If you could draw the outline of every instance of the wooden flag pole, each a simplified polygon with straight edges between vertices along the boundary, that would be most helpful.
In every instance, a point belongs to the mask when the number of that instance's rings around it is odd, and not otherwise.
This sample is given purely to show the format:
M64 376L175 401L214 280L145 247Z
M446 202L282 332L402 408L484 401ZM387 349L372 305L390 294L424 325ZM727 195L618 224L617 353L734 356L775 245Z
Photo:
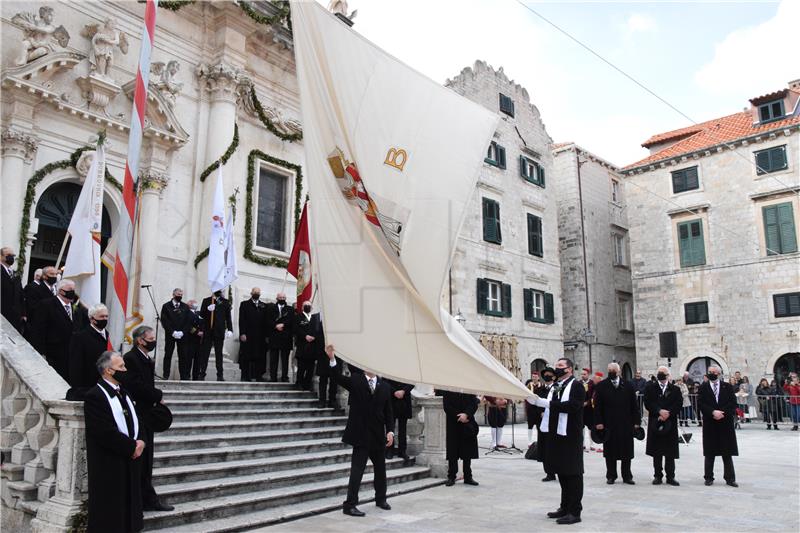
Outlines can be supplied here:
M55 267L58 271L65 249L67 244L71 236L69 232L67 231L65 235L65 237L62 243L61 247L57 260L55 264Z

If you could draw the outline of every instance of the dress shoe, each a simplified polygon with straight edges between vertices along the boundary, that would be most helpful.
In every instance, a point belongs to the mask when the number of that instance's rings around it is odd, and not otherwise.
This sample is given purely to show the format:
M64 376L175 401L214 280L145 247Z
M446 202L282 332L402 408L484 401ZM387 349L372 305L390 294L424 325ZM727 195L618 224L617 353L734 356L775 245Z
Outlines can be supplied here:
M564 509L560 508L555 511L547 513L547 517L550 518L559 518L563 517L567 515L567 513Z
M399 454L398 457L406 461L408 461L411 459L409 455L405 452L403 452Z
M153 504L144 507L143 510L148 511L170 511L174 510L174 506L168 505L158 501Z
M548 475L541 479L542 482L556 481L556 477L553 475Z
M464 484L473 486L477 486L480 484L472 478L465 478L464 480Z
M625 484L631 485L635 485L635 481L634 483L633 479L624 479L623 482Z
M660 478L654 478L652 482L653 485L661 485L662 483L662 479ZM668 481L669 483L669 480Z
M287 377L283 377L282 379L281 377L281 382L287 383L289 382L289 378Z
M223 382L225 381L223 376L219 375L217 375L217 377L216 381Z
M733 487L738 487L738 483L737 483L734 481L730 481L726 482L727 485Z
M445 482L445 486L454 486L455 482L455 479L453 478L447 478Z
M705 480L704 484L706 485L704 486L709 486L713 485L713 480Z
M557 518L556 523L562 525L566 525L573 524L581 522L581 518L574 515L568 514L558 519Z
M383 502L376 502L376 506L382 509L387 511L391 510L391 506L385 501L381 501Z
M678 482L674 479L667 479L666 483L669 485L674 486L680 486L680 483Z
M613 479L607 479L606 483L610 485L613 485L615 482L615 480Z
M355 507L344 507L343 510L343 514L350 516L357 517L364 517L365 515L366 514Z

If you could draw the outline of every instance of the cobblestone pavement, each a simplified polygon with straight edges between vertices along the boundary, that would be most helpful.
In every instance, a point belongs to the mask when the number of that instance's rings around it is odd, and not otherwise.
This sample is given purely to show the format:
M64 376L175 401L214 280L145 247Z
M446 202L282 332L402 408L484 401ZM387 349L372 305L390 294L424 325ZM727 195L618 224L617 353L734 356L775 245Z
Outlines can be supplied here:
M453 487L439 487L390 499L391 511L382 511L370 502L359 507L368 514L363 518L348 517L337 511L271 527L269 531L315 532L381 532L392 531L435 532L515 532L543 530L606 531L800 531L800 434L785 427L780 431L766 431L762 424L747 424L737 433L740 455L734 459L739 488L727 487L722 479L722 464L718 458L715 485L704 487L701 428L688 428L693 434L690 445L681 445L676 477L682 486L652 485L652 462L644 452L644 442L637 441L632 468L636 485L606 485L603 455L595 452L584 454L586 471L582 523L570 526L558 526L544 515L559 506L559 488L557 482L542 483L543 472L540 463L526 460L521 455L483 454L473 465L474 476L480 483L479 487L466 486L459 482ZM526 426L516 425L516 443L522 449L526 440ZM489 448L488 428L481 427L479 446ZM506 426L503 442L510 445L510 427Z

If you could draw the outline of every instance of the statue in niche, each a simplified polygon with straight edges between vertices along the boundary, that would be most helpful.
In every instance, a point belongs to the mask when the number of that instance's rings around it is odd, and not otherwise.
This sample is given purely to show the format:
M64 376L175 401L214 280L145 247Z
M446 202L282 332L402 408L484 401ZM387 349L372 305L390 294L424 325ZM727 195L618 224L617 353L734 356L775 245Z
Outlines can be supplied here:
M63 25L56 28L53 24L53 9L47 5L39 8L39 15L29 12L18 13L12 17L11 22L23 29L24 35L20 55L16 61L16 65L21 66L55 51L56 43L62 47L67 47L70 37Z
M114 48L118 46L123 54L127 54L129 46L125 33L117 29L117 24L115 19L107 17L102 25L98 23L85 25L82 35L91 40L91 49L89 54L90 70L90 74L107 79L111 79L111 71L113 66L114 56Z
M178 93L182 90L183 83L176 81L175 78L180 69L180 63L176 60L171 60L167 63L161 62L155 62L151 64L151 72L156 75L160 76L160 80L154 84L155 86L168 101L170 105L174 106Z

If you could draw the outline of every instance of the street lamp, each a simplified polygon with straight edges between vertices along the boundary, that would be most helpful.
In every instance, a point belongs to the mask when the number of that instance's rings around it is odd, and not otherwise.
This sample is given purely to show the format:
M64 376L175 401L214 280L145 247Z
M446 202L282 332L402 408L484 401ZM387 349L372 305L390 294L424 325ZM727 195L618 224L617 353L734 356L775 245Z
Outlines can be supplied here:
M454 318L463 328L466 321L466 319L462 314L459 307L456 316L455 314Z

